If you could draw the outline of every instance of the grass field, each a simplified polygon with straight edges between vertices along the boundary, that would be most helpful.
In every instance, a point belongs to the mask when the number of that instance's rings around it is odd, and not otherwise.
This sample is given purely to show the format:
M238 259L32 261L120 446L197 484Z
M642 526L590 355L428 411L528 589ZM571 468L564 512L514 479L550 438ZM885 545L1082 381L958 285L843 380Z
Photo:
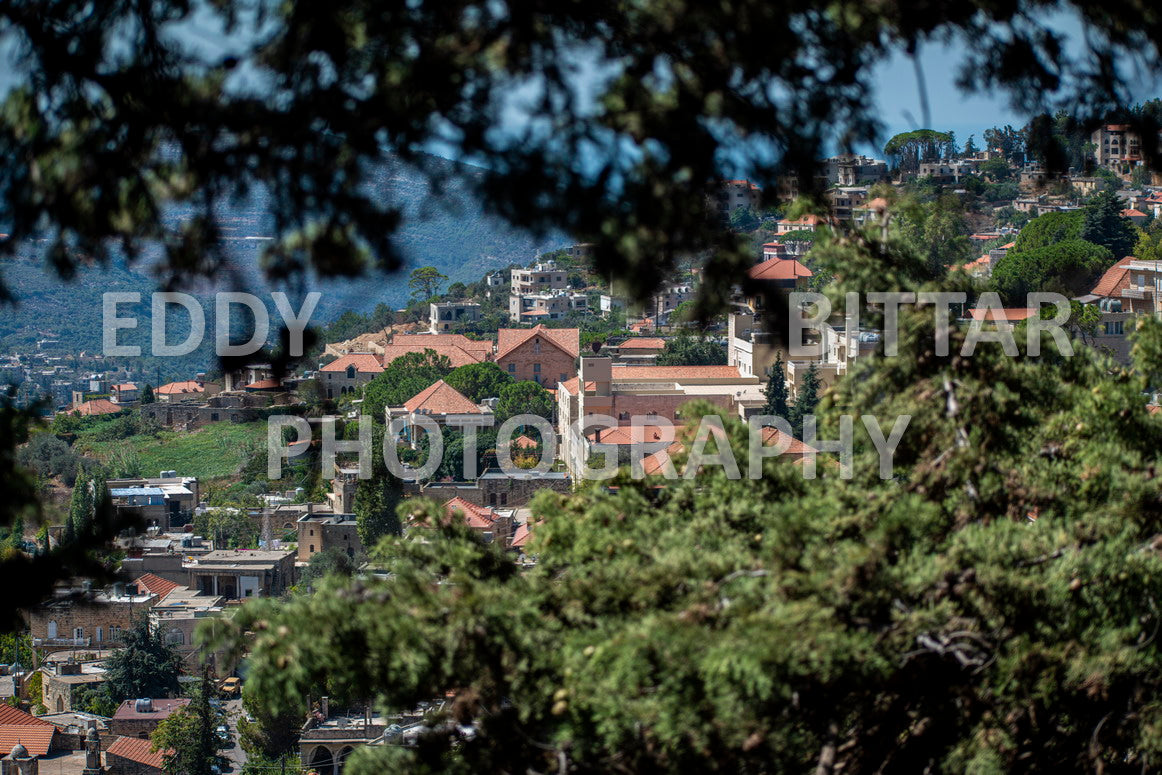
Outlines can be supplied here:
M139 463L142 475L155 477L163 470L176 470L181 476L194 476L201 480L230 478L236 476L251 452L264 453L267 425L265 421L247 423L215 423L194 431L185 432L163 431L157 437L140 435L114 441L96 441L80 436L76 443L76 449L86 455L106 461L120 450L132 450Z

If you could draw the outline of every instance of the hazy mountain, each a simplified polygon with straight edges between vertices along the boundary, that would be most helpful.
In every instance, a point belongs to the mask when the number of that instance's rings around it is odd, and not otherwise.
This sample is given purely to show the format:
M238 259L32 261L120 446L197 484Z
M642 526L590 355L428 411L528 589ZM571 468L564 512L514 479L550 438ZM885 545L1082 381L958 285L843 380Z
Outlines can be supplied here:
M433 157L430 161L437 170L447 169L445 189L436 197L421 173L390 159L371 174L370 189L386 203L398 203L407 216L396 239L410 267L430 265L440 268L452 281L477 281L484 273L514 262L528 263L538 250L551 250L567 242L563 236L540 241L485 214L473 194L453 178L453 171L473 175L473 168ZM28 346L47 333L60 336L71 350L100 350L101 342L102 293L109 291L139 291L144 299L138 310L144 332L148 332L148 294L157 289L148 258L132 266L119 259L107 267L83 268L72 282L62 282L43 261L41 244L23 245L18 256L0 265L4 280L20 300L18 306L0 311L0 351ZM264 195L256 193L246 204L223 209L219 214L237 276L188 290L199 295L222 289L270 292L259 267L261 252L271 231ZM398 308L408 301L407 269L394 275L313 282L309 289L323 292L314 320L331 320L347 309L366 312L382 302ZM134 332L122 332L120 342L137 341ZM183 213L175 209L173 219L180 222ZM274 304L268 301L268 308L274 315Z

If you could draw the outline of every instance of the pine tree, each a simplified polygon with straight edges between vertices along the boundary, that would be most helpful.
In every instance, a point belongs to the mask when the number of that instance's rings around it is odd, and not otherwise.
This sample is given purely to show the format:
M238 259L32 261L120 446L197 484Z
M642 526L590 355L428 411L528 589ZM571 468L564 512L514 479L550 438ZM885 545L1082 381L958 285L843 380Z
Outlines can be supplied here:
M140 402L143 405L155 403L155 397L153 389L150 384L146 383L141 391Z
M795 402L791 408L791 424L796 436L801 439L803 435L803 423L806 416L814 414L819 400L818 396L820 385L817 368L813 363L804 375L802 382L796 392Z
M1086 206L1084 221L1081 231L1081 239L1108 248L1116 259L1129 255L1137 240L1137 234L1131 222L1121 215L1125 205L1116 192L1111 190L1103 190L1095 195Z
M124 636L123 647L116 650L106 663L106 680L112 696L119 699L168 697L177 694L182 661L180 655L164 641L160 633L150 623L147 616L141 614Z
M786 384L785 365L780 351L768 374L768 382L765 390L766 404L764 408L764 414L780 417L789 420L790 414Z
M209 703L213 690L207 667L203 672L202 678L188 705L161 722L151 736L154 750L164 751L163 770L169 775L211 775L219 770L218 743L215 731L218 715Z

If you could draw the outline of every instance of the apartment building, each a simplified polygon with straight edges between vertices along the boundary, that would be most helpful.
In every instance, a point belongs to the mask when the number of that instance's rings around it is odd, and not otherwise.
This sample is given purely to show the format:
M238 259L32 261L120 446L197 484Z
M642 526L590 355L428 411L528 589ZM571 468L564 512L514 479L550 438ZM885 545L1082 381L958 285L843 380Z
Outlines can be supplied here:
M571 292L563 290L556 290L532 293L510 294L509 314L511 322L522 323L534 323L545 320L556 320L564 318L572 312L583 312L589 310L588 295L583 292Z
M1099 166L1126 172L1130 166L1136 165L1142 161L1141 137L1126 124L1109 124L1099 128L1091 134L1091 142L1094 147L1094 159Z
M429 322L429 332L434 334L452 331L461 325L479 321L481 317L480 305L476 303L463 301L430 303Z
M510 291L512 295L534 294L567 288L567 271L557 266L556 262L550 260L538 262L531 268L515 268L511 270L511 284Z

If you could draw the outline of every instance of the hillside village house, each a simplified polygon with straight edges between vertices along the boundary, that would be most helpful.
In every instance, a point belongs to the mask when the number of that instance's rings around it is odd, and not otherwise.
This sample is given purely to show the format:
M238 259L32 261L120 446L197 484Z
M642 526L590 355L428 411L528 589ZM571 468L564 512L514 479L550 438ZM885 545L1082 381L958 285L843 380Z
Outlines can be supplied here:
M545 320L556 320L564 318L571 312L588 311L588 295L583 292L572 292L565 290L554 290L534 293L515 294L510 296L509 318L515 323L534 323Z
M277 597L282 595L296 582L295 553L291 551L271 550L215 550L183 563L183 568L189 573L187 586L208 595L221 596L225 601L243 600L253 597Z
M448 332L463 324L471 323L479 321L481 316L480 307L478 303L463 301L452 301L450 302L434 302L429 305L429 331L434 334Z
M131 628L135 616L146 614L158 599L157 595L147 590L116 583L107 590L75 589L59 589L52 599L26 614L33 645L36 649L59 647L107 647L119 643L124 632Z
M518 296L524 294L532 294L565 289L567 285L567 273L553 261L549 260L536 263L532 268L515 268L511 270L511 295Z
M576 373L575 361L579 353L579 328L552 329L539 325L532 329L499 329L495 362L516 381L532 380L546 387L555 387L557 383L568 379Z
M199 498L198 480L194 477L179 476L172 471L155 478L109 479L106 483L112 504L116 510L127 514L146 527L157 527L164 533L191 523Z
M307 564L314 555L329 549L337 549L351 558L364 555L364 548L358 534L357 522L353 514L330 514L313 512L305 514L299 518L296 524L298 534L297 553L297 564L303 565Z
M115 403L121 405L137 403L139 396L139 391L137 385L132 383L113 384L110 389L110 399Z
M440 379L411 398L401 407L388 407L387 411L390 419L405 417L410 421L407 430L410 440L413 445L423 430L416 430L415 424L419 416L427 417L441 426L462 427L469 425L484 427L493 425L491 409L477 405Z
M747 180L726 180L719 183L717 190L713 196L713 202L721 217L725 219L735 210L741 207L757 211L761 205L762 194L759 186Z
M596 429L583 440L575 439L571 429L580 418L592 415L602 415L614 418L619 427L630 425L634 417L659 417L659 425L680 424L679 409L692 400L705 400L741 417L748 417L766 404L760 381L756 376L740 374L738 367L724 366L614 366L610 358L602 356L581 357L581 374L559 384L557 393L559 454L573 476L578 476L577 461L587 459L590 444L598 440ZM659 432L659 438L643 439L649 443L674 441ZM610 443L630 442L629 438L615 435Z
M336 399L350 392L356 392L364 385L384 370L380 357L370 353L352 353L342 356L320 368L317 376L327 399Z

